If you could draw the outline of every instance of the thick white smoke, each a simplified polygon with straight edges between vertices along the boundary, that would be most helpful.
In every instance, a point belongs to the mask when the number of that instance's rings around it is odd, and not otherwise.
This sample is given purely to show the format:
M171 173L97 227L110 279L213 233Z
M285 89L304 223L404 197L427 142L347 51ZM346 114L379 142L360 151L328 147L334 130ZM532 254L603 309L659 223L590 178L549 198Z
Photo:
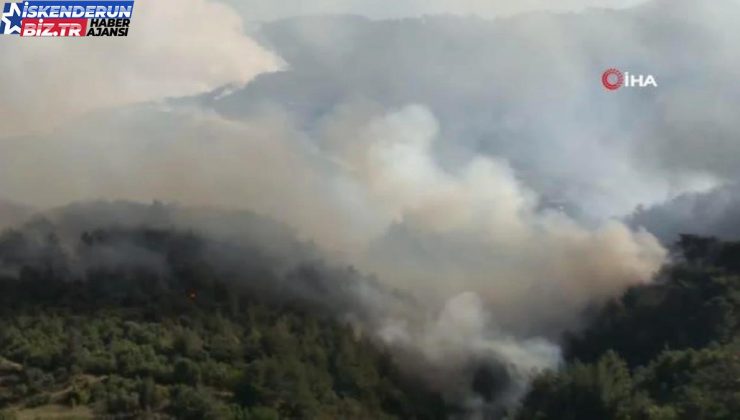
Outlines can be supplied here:
M31 131L44 131L68 120L103 108L208 92L228 84L242 86L260 73L278 70L281 65L280 60L245 34L241 18L232 8L210 0L149 0L136 2L128 38L39 39L5 36L0 44L0 55L4 57L0 66L0 89L3 99L0 105L0 127L5 135L25 134Z
M508 318L518 312L519 324L538 324L577 314L585 305L617 294L627 286L648 280L662 262L665 253L653 236L645 232L633 232L620 222L612 221L588 229L558 210L539 210L537 195L519 183L511 168L503 161L478 155L453 173L443 170L435 160L432 152L433 142L439 140L437 123L428 110L419 106L410 106L369 121L358 130L361 140L354 143L349 152L341 151L344 172L354 187L357 202L352 223L377 227L370 232L365 245L372 249L365 265L369 269L408 287L437 296L449 297L468 291L475 291L500 308L505 307Z
M467 292L451 298L438 313L421 326L400 319L388 320L379 331L380 340L403 351L401 359L404 364L413 366L434 387L445 390L456 399L463 402L473 412L483 411L487 403L482 396L471 393L471 369L475 363L497 363L499 379L503 385L496 396L498 405L512 404L526 388L529 379L538 372L556 366L560 360L560 350L555 344L540 338L516 338L498 327L486 309L486 303L475 293Z
M281 73L259 86L251 85L234 95L238 117L195 105L136 105L101 111L106 108L205 92L229 84L243 85L260 72L278 69L281 61L243 34L239 16L223 4L203 0L161 1L138 3L130 39L61 43L15 40L0 47L0 52L17 58L2 63L5 96L0 120L6 136L0 137L0 197L40 207L97 199L165 200L188 205L251 209L296 227L305 238L316 241L328 255L378 275L383 283L412 293L421 307L393 308L365 327L373 336L396 349L401 359L452 396L473 406L485 404L471 392L471 363L496 363L514 386L498 396L498 403L510 402L524 387L533 371L554 366L559 358L555 338L566 329L577 327L583 311L633 285L649 281L665 258L666 252L652 235L612 219L586 224L551 205L517 168L513 156L538 155L525 163L566 180L597 174L596 190L618 195L646 183L644 196L653 196L653 186L634 175L627 148L608 145L611 118L596 118L590 131L605 137L594 144L574 115L600 88L572 75L588 74L577 59L550 63L571 105L564 107L537 84L510 83L505 76L549 84L538 74L517 71L537 67L524 59L503 64L481 59L479 79L467 80L467 64L449 71L421 64L414 59L390 63L400 74L418 77L434 88L420 96L411 81L404 97L399 81L371 66L384 58L367 53L366 72L348 73L341 59L351 41L311 27L317 56L303 57L307 72ZM532 21L535 29L557 28L561 37L544 36L511 22L516 45L544 47L558 42L580 46L584 35L569 37L560 32L560 21L540 17ZM491 74L502 76L489 83L503 101L494 131L478 120L465 120L457 105L466 104L474 109L492 97L477 95ZM473 141L462 136L479 125L498 136L513 134L485 152L472 148L454 159L439 159L446 145ZM527 114L530 106L571 109L552 118L546 112ZM56 127L53 135L12 136L22 130ZM425 37L409 40L408 50L428 53ZM451 34L466 32L453 21L437 23ZM594 152L596 164L573 152L584 147ZM369 91L383 91L389 103L373 99ZM269 99L236 101L245 92ZM292 92L308 92L304 102L292 101ZM453 108L444 123L437 109ZM445 130L453 115L458 129ZM623 174L630 174L629 189L622 185ZM385 308L375 295L367 303ZM623 100L609 102L616 113ZM630 32L613 23L617 34ZM602 204L590 193L588 202ZM485 108L476 118L488 119ZM476 28L488 25L475 19ZM568 196L578 189L568 185ZM662 189L665 179L654 182Z
M246 122L231 121L195 108L158 110L146 107L117 114L115 121L97 120L57 134L54 139L35 138L30 142L9 142L1 146L0 187L15 199L47 205L97 198L176 201L184 204L253 209L296 227L305 238L315 240L326 253L376 275L386 284L414 295L422 307L395 308L368 326L370 333L412 359L422 359L430 382L475 407L480 401L469 392L471 379L470 364L477 361L502 363L508 380L516 386L497 396L496 403L511 402L535 371L555 366L558 349L545 341L578 324L582 312L589 306L617 295L628 286L649 281L662 263L666 253L654 237L612 220L598 227L585 227L561 212L540 208L537 194L523 186L505 160L477 155L453 172L440 167L433 154L433 145L442 140L435 116L424 106L410 105L394 110L343 109L330 119L333 129L317 134L305 133L281 111L270 111ZM46 161L28 177L18 168L30 166L41 157ZM337 142L337 135L354 135L356 142ZM456 374L461 388L441 380ZM110 133L103 140L95 134L103 131Z

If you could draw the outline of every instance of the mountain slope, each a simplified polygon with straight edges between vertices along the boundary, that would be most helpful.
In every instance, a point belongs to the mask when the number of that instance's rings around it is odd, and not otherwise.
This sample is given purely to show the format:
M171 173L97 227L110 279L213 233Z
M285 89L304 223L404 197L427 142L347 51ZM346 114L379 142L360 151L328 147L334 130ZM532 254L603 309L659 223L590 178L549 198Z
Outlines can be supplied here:
M439 397L400 373L385 350L319 309L308 290L333 284L321 263L304 267L313 277L296 273L290 278L307 293L280 297L280 279L265 268L272 260L243 254L253 268L239 273L222 266L207 253L215 245L193 233L167 229L119 227L82 232L76 241L49 222L37 221L25 228L0 234L0 405L6 418L39 416L206 419L346 418L367 419L400 418L444 418L447 409Z

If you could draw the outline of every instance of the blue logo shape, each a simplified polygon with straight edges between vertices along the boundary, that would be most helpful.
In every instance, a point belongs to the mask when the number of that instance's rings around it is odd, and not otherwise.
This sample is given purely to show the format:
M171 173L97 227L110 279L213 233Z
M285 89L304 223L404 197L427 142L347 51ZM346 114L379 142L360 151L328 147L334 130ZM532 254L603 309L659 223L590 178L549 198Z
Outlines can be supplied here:
M2 17L0 20L0 34L13 35L19 35L21 32L22 19L21 3L7 3L4 5Z

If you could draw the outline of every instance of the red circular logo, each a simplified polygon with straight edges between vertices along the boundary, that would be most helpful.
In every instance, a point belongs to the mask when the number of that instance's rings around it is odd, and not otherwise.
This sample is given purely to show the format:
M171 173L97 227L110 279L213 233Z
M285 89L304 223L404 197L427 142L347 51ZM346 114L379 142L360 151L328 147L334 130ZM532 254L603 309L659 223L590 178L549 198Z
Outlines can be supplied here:
M618 89L623 85L624 79L622 72L615 68L611 68L602 73L602 83L606 89L610 90L614 90Z

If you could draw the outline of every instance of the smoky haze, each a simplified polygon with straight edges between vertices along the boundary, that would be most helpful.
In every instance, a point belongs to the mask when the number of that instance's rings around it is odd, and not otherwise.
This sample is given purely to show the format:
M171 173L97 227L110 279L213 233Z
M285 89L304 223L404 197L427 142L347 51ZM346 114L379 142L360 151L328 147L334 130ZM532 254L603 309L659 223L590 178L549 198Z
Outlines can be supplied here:
M558 365L558 338L564 331L578 328L587 309L651 279L665 261L664 233L645 216L623 221L641 203L649 208L683 195L713 190L736 179L738 90L709 88L735 85L738 65L731 34L737 34L738 2L653 1L623 10L583 10L579 2L570 13L535 12L498 19L452 16L373 20L360 16L326 16L287 19L264 24L251 34L244 33L238 12L224 4L190 0L195 10L222 14L230 24L184 48L178 39L162 41L174 57L147 55L146 39L125 39L132 65L106 74L98 99L79 109L74 95L55 105L21 81L19 64L0 85L20 102L6 101L0 116L6 134L0 138L0 196L17 204L2 204L0 217L15 224L32 206L54 220L44 209L93 200L165 201L182 206L248 210L290 226L297 241L314 241L317 253L336 266L352 265L384 287L410 297L398 300L387 293L352 293L364 314L336 314L395 350L399 361L475 413L514 403L534 371ZM69 73L36 76L59 91L57 100L86 82L71 76L77 68L58 54L98 51L102 61L109 58L99 46L83 43L36 45L33 57L21 43L2 44L0 52L17 54L26 65L34 57L67 66ZM214 210L202 220L167 214L168 222L216 237L239 230L246 221ZM656 76L659 88L605 92L598 80L608 66ZM126 204L107 204L104 217L85 207L69 210L93 229L116 223L143 224ZM508 379L494 395L483 396L472 388L470 366L482 363ZM276 264L290 266L300 253L268 228L257 243L283 256ZM288 281L283 293L305 295L306 291ZM131 33L153 31L144 18ZM157 7L142 3L142 15L155 14ZM55 221L64 230L69 219Z

